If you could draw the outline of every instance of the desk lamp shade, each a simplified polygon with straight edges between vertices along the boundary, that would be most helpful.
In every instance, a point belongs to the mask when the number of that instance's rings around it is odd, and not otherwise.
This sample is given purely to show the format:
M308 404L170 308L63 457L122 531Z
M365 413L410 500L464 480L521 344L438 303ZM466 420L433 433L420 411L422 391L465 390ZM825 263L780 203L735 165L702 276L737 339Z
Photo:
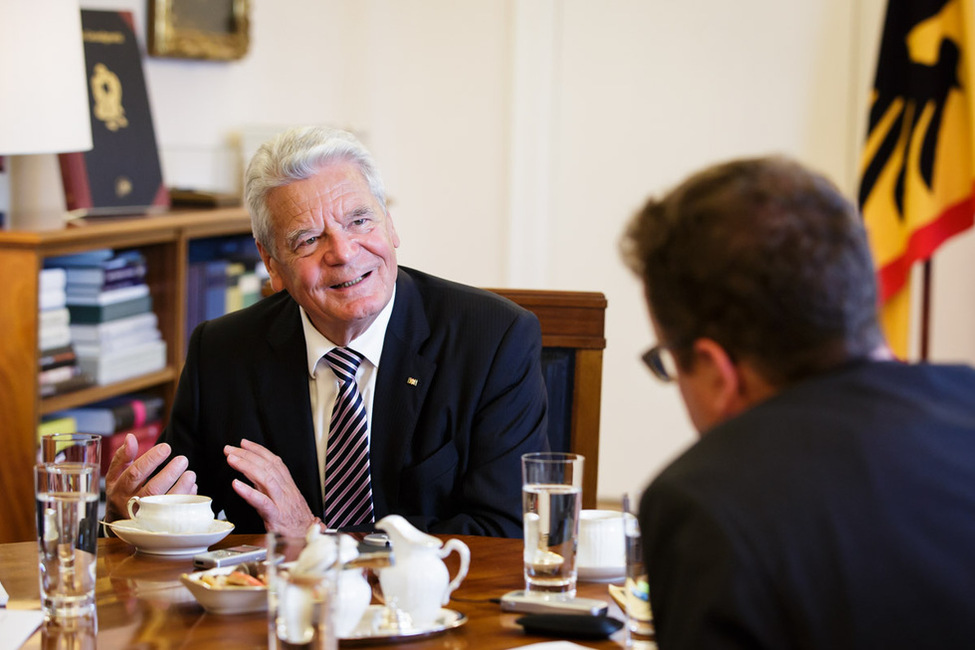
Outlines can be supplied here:
M78 0L0 0L0 155L76 152L91 150L92 144L85 62L82 44L82 32Z

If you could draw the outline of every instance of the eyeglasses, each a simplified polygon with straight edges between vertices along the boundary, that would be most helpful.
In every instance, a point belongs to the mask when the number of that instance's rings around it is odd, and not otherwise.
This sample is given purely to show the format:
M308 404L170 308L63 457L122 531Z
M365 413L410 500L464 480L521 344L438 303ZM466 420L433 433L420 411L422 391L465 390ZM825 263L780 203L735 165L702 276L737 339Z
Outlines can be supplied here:
M641 358L644 363L656 378L661 381L666 383L673 382L677 377L677 363L670 346L663 344L657 344L644 353Z

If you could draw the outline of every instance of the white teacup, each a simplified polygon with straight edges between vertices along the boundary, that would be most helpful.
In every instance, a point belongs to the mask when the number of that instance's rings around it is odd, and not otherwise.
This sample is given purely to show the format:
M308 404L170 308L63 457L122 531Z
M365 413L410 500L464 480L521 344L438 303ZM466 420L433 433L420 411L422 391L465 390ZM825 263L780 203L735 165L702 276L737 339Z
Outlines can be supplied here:
M127 509L130 519L134 520L145 530L154 532L177 533L201 533L209 530L214 519L210 497L199 495L166 494L143 497L134 496L127 502Z
M582 510L580 514L580 528L577 555L577 566L588 568L625 568L625 549L622 512L607 510Z

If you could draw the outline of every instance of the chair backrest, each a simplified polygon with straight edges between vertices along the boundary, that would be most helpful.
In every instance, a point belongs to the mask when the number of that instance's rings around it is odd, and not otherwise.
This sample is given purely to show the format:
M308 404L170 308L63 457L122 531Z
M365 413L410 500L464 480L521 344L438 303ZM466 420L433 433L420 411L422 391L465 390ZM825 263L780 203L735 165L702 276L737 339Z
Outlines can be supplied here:
M606 343L604 333L606 298L602 293L588 292L508 289L490 289L536 314L541 324L543 349L542 361L549 401L549 437L552 450L579 453L585 456L583 490L583 508L595 508L597 501L599 446L599 430L603 352Z

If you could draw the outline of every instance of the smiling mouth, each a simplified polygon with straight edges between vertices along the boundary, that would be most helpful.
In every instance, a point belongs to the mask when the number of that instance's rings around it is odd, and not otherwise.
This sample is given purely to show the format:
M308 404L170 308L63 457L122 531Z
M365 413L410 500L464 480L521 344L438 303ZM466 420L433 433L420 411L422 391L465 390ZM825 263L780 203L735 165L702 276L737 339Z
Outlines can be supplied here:
M332 289L343 289L351 287L356 285L362 281L369 276L371 272L349 281L331 286Z

